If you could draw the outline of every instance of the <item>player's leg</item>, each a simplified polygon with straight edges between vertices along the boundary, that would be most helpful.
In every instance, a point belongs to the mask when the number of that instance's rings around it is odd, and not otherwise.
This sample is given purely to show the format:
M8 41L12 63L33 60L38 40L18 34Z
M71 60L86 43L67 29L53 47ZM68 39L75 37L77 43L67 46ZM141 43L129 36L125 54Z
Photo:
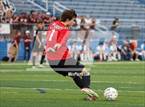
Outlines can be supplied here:
M40 64L43 64L45 57L45 55L42 55L40 60Z
M90 88L90 74L84 67L80 73L79 70L75 72L71 73L73 72L69 72L68 75L69 76L72 78L76 85L80 88L82 92L88 95L87 100L95 100L100 96L91 89ZM78 67L79 67L79 65L77 65ZM80 64L80 68L81 66Z
M36 58L37 52L33 52L32 55L32 64L33 68L35 68L36 62Z
M45 48L42 53L40 61L40 65L42 65L44 63L45 57Z
M84 87L82 79L80 76L74 75L73 76L70 74L67 75L70 76L73 80L76 85L81 89Z
M70 60L60 61L49 61L49 64L52 69L56 72L64 76L68 76L72 78L76 85L80 88L82 92L86 93L88 95L89 101L90 99L93 100L97 100L95 99L99 97L97 93L96 93L92 90L90 88L90 73L88 72L87 71L84 67L84 65L78 64L78 62L77 61L73 59L68 59Z
M94 97L98 98L100 96L91 89L90 88L90 81L91 81L90 77L90 73L84 68L80 74L82 78L83 85L84 87L80 90L90 96L94 99Z
M72 58L71 59L65 60L64 68L69 70L67 70L68 72L68 76L70 76L78 87L82 90L81 91L85 93L89 96L93 98L93 97L97 98L99 97L98 94L97 94L92 90L90 88L90 74L86 69L84 65L80 64L80 62Z

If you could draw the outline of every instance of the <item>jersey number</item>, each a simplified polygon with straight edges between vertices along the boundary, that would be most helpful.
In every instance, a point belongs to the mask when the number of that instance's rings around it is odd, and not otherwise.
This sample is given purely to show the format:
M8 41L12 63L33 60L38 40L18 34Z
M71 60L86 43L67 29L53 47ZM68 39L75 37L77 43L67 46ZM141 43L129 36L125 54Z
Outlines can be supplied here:
M52 41L52 37L54 36L55 30L52 30L51 35L50 33L49 41Z

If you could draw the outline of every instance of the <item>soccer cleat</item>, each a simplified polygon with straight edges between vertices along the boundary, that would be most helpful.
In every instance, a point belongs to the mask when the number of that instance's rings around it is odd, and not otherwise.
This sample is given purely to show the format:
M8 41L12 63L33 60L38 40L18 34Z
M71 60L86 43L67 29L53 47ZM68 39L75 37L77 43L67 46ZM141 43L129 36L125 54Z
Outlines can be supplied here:
M89 96L92 97L96 97L96 99L99 98L99 95L92 90L88 88L84 88L80 90L85 93Z
M97 98L99 98L99 95L95 92L93 90L89 89L90 93Z
M88 89L89 88L85 88L81 89L81 91L89 96L93 96L92 95Z
M84 100L89 101L96 101L97 97L96 99L96 96L86 96L88 97L84 98Z

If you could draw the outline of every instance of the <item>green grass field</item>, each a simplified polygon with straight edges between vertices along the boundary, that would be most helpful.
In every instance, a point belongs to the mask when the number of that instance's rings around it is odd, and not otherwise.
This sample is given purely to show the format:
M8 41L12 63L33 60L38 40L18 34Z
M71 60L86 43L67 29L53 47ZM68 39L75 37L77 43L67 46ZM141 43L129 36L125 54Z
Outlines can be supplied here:
M145 67L144 62L105 62L101 63L97 63L89 65L86 65L91 73L91 77L92 81L91 87L100 95L100 99L94 102L84 101L83 99L85 96L76 86L72 81L72 80L66 77L61 76L52 71L49 67L43 68L31 69L31 66L24 63L19 63L9 64L5 63L0 65L0 107L144 107L145 105ZM103 90L110 86L115 88L119 91L119 95L116 101L106 101L103 96ZM36 89L43 88L47 93L41 93Z

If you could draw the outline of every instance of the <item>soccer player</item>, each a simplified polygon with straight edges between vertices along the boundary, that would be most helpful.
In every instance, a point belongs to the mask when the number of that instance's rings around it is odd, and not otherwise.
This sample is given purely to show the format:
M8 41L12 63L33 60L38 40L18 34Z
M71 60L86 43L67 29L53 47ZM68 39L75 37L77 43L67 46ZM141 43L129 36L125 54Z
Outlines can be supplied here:
M67 46L67 39L68 41L70 30L69 32L69 27L73 25L74 21L77 16L74 10L65 10L62 14L60 20L54 22L49 26L46 39L46 56L48 60L50 67L56 72L64 76L68 76L72 78L75 84L80 88L82 92L86 93L87 95L86 99L92 101L96 100L99 97L97 93L96 93L91 89L90 88L90 73L86 70L84 65L80 64L80 62L71 57L70 52Z
M44 26L44 25L43 21L41 21L37 22L37 26L36 24L37 27L35 31L34 32L34 40L32 54L32 59L33 67L31 68L35 68L36 62L36 58L39 58L40 55L42 55L44 48L42 41L42 34Z

